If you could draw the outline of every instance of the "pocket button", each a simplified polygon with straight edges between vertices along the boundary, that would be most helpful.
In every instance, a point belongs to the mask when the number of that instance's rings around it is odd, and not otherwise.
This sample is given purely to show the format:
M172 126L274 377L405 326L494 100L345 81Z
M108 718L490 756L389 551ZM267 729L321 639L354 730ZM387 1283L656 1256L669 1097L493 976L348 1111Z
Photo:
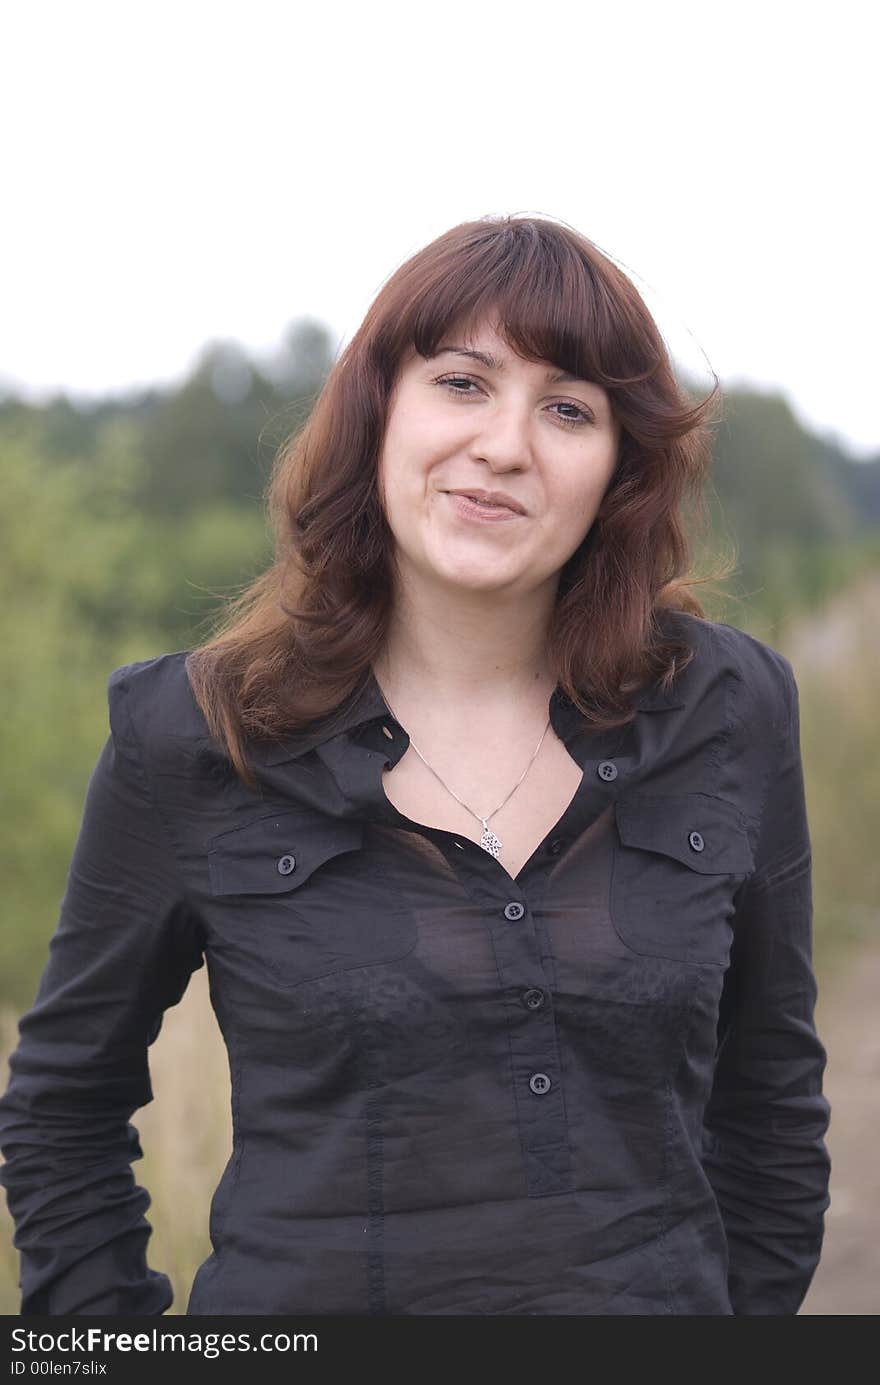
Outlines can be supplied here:
M296 861L294 855L285 854L277 861L277 869L280 874L287 875L291 873L295 868Z
M692 849L698 852L703 851L705 843L700 833L696 831L692 831L689 835L689 843Z

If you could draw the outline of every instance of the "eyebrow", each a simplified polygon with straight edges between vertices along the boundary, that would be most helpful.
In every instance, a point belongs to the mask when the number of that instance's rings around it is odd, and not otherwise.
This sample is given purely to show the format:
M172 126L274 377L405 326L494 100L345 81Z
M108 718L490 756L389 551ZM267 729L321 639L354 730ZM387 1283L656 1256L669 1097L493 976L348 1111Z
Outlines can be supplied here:
M436 355L447 353L455 354L476 360L489 369L499 371L504 371L504 362L485 352L448 345L437 347ZM566 371L547 371L545 378L546 383L558 383L565 382L581 384L591 383Z

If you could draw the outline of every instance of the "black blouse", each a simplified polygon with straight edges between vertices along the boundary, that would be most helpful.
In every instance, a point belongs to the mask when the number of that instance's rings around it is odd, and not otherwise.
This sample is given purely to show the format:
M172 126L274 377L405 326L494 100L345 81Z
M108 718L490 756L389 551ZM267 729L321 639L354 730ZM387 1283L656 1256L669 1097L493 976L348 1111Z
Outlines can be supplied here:
M24 1017L0 1114L2 1172L21 1256L22 1313L162 1314L173 1300L168 1276L146 1266L148 1196L131 1174L141 1150L131 1115L152 1098L147 1050L203 960L230 1064L235 1142L210 1210L213 1252L196 1272L189 1314L529 1315L796 1314L819 1259L828 1194L823 1048L814 1029L815 982L811 962L811 855L800 754L797 686L784 656L732 626L670 613L697 653L670 693L648 688L630 727L596 734L557 687L548 713L584 777L567 808L515 878L475 842L407 819L385 797L382 774L409 746L371 674L339 713L286 740L250 746L260 792L244 787L210 737L187 680L184 650L126 665L108 677L110 733L91 776L56 933L34 1005Z

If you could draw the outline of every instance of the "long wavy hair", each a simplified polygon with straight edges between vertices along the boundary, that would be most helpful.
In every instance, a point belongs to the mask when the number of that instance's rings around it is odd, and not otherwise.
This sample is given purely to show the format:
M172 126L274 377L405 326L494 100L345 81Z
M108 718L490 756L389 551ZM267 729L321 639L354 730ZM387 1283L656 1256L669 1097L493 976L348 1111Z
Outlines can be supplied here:
M221 606L208 639L187 653L187 675L209 729L246 785L257 787L246 753L247 739L276 739L330 716L361 688L385 640L392 608L394 539L379 498L378 463L390 397L402 358L411 346L427 358L452 326L492 319L522 357L551 364L604 387L621 429L616 470L589 532L561 570L546 650L562 689L597 730L621 726L635 715L631 695L649 681L666 687L694 655L684 640L660 625L663 608L706 617L692 586L728 573L700 576L690 570L692 553L682 511L692 501L689 520L701 528L708 522L703 487L709 469L718 379L709 395L696 404L677 377L661 334L634 283L588 240L563 223L541 217L501 216L468 221L450 229L405 261L386 281L327 377L304 426L278 450L264 496L274 543L271 565Z

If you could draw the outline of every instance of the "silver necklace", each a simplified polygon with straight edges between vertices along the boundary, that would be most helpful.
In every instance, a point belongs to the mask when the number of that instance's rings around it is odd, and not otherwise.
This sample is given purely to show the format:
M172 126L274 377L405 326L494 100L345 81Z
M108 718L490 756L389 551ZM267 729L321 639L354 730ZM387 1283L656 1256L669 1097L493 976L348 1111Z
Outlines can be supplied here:
M504 844L488 826L489 819L497 814L506 804L523 781L537 756L551 723L549 718L533 755L522 775L502 803L491 813L483 817L472 810L443 780L425 758L410 737L410 745L429 770L447 791L481 823L483 830L479 845L496 859ZM384 691L380 688L387 706L397 721L402 725Z

